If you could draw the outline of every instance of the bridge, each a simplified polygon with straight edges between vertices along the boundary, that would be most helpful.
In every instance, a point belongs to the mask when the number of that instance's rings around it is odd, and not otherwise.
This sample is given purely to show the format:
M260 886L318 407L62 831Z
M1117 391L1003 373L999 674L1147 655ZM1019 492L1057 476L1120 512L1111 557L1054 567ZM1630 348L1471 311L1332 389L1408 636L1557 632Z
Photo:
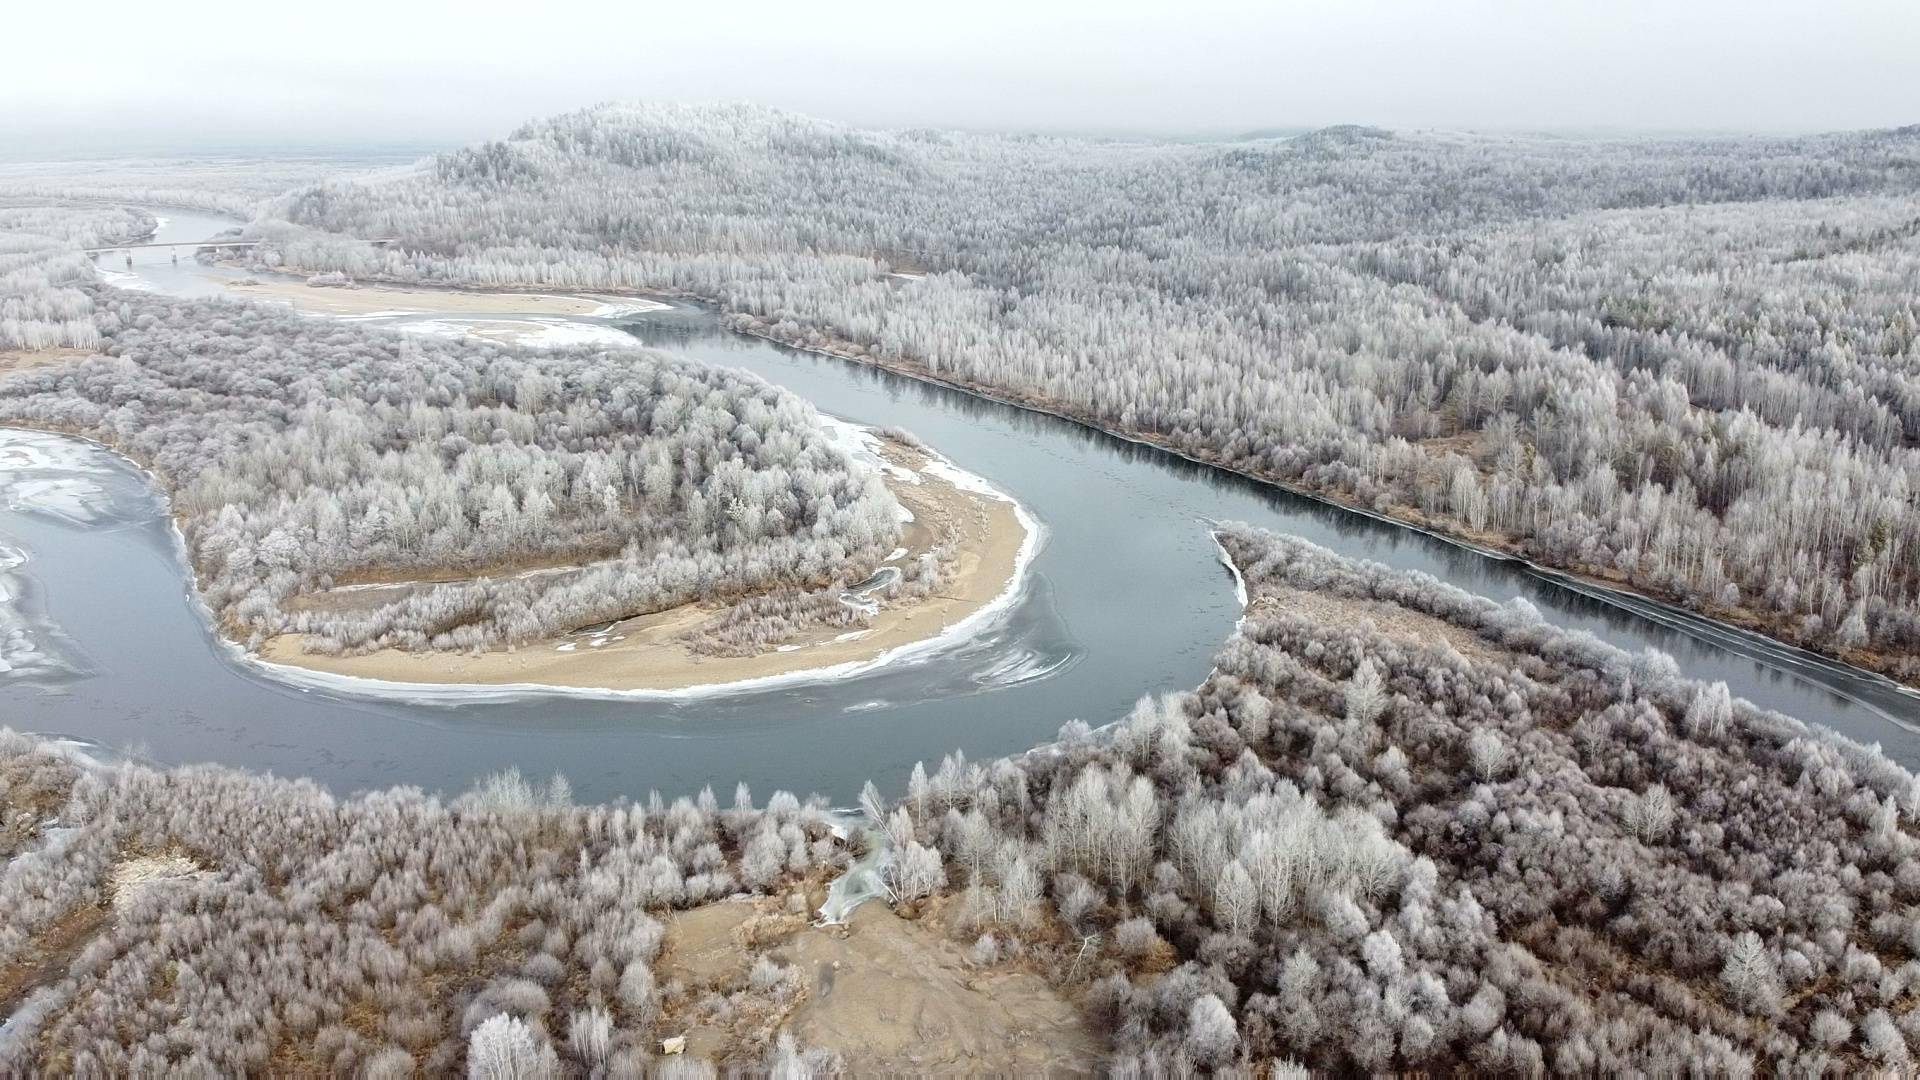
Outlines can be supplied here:
M200 248L227 248L250 247L262 242L258 240L210 240L194 242L149 242L84 248L86 254L96 254L115 251L128 251L142 249L187 247Z

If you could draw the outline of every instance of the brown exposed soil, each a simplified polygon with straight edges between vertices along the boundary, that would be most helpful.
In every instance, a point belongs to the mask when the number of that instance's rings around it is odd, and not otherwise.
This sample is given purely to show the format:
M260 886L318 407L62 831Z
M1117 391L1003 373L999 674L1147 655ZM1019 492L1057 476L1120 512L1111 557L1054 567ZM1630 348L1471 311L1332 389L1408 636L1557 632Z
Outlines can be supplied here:
M31 350L0 350L0 376L13 372L54 365L97 354L86 350L63 347L51 347Z
M1049 987L1038 975L1007 965L974 967L936 918L910 921L875 901L857 908L847 926L816 928L789 912L780 900L721 902L674 916L657 977L720 990L743 984L755 959L763 954L799 970L805 986L782 1019L800 1045L824 1047L842 1055L850 1075L1081 1075L1091 1072L1105 1053L1104 1043L1087 1028L1077 1007ZM753 1032L705 1026L688 1030L687 1054L722 1061L753 1040ZM768 923L786 927L786 933L767 934Z
M1383 601L1339 596L1284 587L1269 587L1249 605L1248 616L1295 615L1323 625L1369 625L1385 637L1412 645L1430 645L1443 640L1469 659L1510 665L1513 655L1469 630L1432 616Z
M31 945L18 957L0 970L0 1018L9 1015L36 989L58 980L66 971L72 961L107 925L108 909L96 905L86 905L74 910L39 933Z

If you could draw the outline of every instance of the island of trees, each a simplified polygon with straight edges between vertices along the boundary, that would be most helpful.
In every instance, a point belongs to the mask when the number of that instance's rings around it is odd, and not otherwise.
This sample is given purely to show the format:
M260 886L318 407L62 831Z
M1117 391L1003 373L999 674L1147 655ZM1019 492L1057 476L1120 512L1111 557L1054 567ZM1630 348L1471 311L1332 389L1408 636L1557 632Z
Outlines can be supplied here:
M386 648L476 650L541 640L582 626L697 600L816 590L867 578L899 538L899 508L875 470L856 462L826 435L810 405L760 379L642 350L518 350L476 340L407 336L348 323L307 319L274 305L176 299L120 290L102 293L75 247L92 238L152 231L150 216L50 210L0 219L24 231L7 234L19 266L7 279L0 333L23 347L69 346L94 355L20 372L0 384L0 422L86 436L114 447L149 468L168 493L204 598L230 636L252 645L284 633L304 634L308 649L336 653ZM339 584L420 581L365 605L314 605L305 599ZM789 614L771 609L743 619L750 624Z

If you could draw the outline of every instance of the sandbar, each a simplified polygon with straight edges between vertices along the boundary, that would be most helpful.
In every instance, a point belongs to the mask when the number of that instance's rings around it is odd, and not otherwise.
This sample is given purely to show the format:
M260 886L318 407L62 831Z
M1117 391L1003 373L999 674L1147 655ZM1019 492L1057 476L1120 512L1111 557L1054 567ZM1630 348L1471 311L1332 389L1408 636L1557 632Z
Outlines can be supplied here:
M314 286L290 277L217 278L236 296L285 301L301 312L362 317L407 314L455 314L498 315L503 312L536 315L594 315L615 302L609 299L540 293L468 291L441 288L415 289L386 285Z

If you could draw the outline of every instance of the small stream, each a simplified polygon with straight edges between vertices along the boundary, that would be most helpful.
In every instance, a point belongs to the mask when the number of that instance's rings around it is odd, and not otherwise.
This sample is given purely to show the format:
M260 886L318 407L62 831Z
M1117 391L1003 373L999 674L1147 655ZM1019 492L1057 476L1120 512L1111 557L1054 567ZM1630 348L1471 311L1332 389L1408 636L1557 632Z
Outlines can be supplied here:
M754 372L809 399L824 412L862 424L903 427L1022 502L1047 531L1020 598L986 630L942 649L843 680L716 696L612 701L545 692L384 694L288 684L215 639L195 601L163 504L137 470L111 453L71 440L0 430L0 633L32 646L37 662L0 671L0 722L171 763L211 761L311 778L342 792L400 784L458 792L479 776L514 765L530 775L564 772L582 800L726 789L742 779L763 795L781 788L847 805L869 777L888 793L900 790L912 765L958 749L980 759L1026 751L1076 717L1096 726L1121 716L1140 695L1197 686L1241 614L1232 576L1221 564L1206 523L1235 519L1302 536L1330 549L1430 575L1500 601L1523 596L1555 623L1589 631L1627 650L1661 649L1693 677L1726 681L1740 697L1876 742L1909 767L1920 765L1920 697L1882 678L1651 602L1601 595L1578 583L1048 417L872 368L729 333L707 307L677 301L664 309L613 318L563 320L597 335L617 328L643 344ZM180 295L219 294L239 271L210 271L158 248L135 253L131 284ZM232 222L207 215L160 208L162 239L205 239ZM375 326L448 315L360 319ZM101 266L126 275L123 258L113 254ZM519 316L505 296L495 319Z

